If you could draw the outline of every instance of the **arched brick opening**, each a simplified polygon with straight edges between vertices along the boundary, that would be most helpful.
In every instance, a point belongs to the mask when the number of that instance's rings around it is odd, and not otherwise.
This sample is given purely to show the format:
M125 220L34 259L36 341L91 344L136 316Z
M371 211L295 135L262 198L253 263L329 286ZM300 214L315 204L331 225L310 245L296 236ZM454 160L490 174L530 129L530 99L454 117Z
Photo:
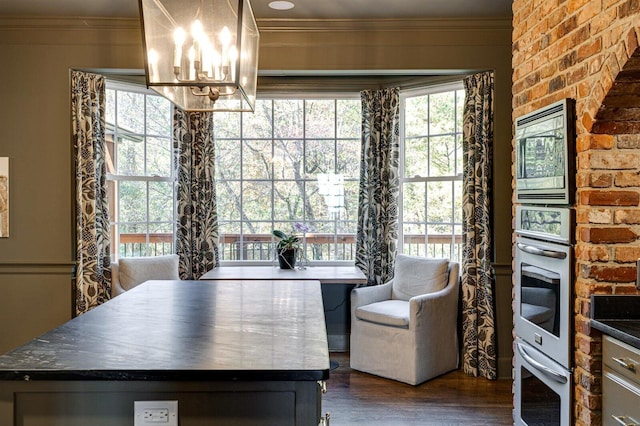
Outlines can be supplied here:
M579 195L577 204L576 287L576 338L575 368L576 424L600 424L602 369L601 336L588 325L590 307L588 297L592 294L635 294L636 259L640 258L640 50L637 30L632 28L603 63L600 78L584 101L582 124L584 128L578 139L579 161L583 163L578 174Z
M591 133L616 135L627 134L631 135L640 134L640 50L636 44L635 50L616 77L608 92L602 101L596 116Z

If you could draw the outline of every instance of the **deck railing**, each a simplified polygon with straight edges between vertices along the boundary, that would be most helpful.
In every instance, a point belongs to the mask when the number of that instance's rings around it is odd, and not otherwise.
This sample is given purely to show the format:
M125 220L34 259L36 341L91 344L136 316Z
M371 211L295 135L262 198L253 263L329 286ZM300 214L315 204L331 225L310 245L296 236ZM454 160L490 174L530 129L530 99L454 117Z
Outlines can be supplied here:
M220 260L226 261L235 260L270 261L274 259L274 244L271 234L253 234L240 236L239 234L225 234L219 238L219 248ZM355 256L356 238L354 234L306 234L306 252L308 261L354 260ZM430 235L426 238L422 235L404 235L403 253L411 255L427 256L437 258L450 258L452 245L455 260L461 260L462 240L462 235ZM143 256L169 254L173 252L173 235L169 233L155 233L148 236L144 234L120 234L119 257Z

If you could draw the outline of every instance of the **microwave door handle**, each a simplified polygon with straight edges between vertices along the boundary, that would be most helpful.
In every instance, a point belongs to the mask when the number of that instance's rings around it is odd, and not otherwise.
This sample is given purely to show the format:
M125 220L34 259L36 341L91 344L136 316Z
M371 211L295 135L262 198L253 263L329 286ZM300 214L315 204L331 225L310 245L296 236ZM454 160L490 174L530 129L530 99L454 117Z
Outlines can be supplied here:
M544 249L531 245L521 244L523 243L517 243L517 247L521 250L525 252L530 254L559 259L564 259L567 257L567 253L556 251Z
M524 359L534 367L539 370L548 375L552 378L559 383L563 384L567 384L567 377L564 375L546 366L532 358L526 351L524 347L521 343L517 343L516 345L519 352Z

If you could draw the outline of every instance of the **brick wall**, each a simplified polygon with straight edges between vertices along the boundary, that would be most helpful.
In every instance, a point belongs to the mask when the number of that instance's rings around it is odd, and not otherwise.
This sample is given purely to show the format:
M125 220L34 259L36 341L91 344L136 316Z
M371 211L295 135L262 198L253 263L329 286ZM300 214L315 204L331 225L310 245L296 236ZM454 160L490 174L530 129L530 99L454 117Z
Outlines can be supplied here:
M640 48L640 0L513 0L513 118L558 100L568 97L576 100L577 126L577 172L575 274L575 400L574 419L576 425L601 425L601 335L589 327L590 294L635 294L636 259L640 257Z

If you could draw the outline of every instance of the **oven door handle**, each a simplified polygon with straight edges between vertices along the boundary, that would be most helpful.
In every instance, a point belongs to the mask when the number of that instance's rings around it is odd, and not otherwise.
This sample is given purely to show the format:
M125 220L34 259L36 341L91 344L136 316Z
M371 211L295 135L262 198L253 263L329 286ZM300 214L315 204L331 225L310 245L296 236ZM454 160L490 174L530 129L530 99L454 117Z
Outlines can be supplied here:
M562 252L544 249L531 245L521 244L523 243L517 243L517 247L521 250L525 252L530 254L548 257L559 259L565 259L568 255L564 252Z
M524 345L520 343L516 343L518 351L525 360L534 367L539 370L548 375L552 378L559 383L563 384L567 384L567 377L561 373L558 372L546 366L532 358L526 351Z

